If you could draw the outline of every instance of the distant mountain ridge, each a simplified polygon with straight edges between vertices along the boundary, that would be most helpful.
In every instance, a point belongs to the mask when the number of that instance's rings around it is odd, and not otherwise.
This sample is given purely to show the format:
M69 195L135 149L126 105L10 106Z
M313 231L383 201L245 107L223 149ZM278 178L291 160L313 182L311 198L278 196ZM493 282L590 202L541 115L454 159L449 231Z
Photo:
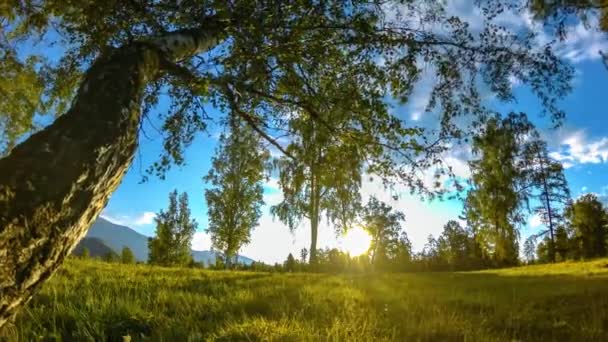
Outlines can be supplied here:
M148 258L148 237L128 227L112 223L100 216L93 224L88 231L85 237L75 249L81 253L82 245L88 247L92 256L97 256L92 253L91 249L87 244L93 243L95 248L103 249L99 245L105 245L119 255L124 247L131 249L137 261L147 262ZM200 251L192 250L193 259L197 262L202 262L207 265L214 264L217 253L213 251ZM255 260L240 255L237 262L249 265Z
M89 256L96 258L102 258L110 254L117 256L117 253L111 248L106 245L103 240L93 237L84 237L78 244L73 251L72 254L79 256L81 256L85 248L89 251Z

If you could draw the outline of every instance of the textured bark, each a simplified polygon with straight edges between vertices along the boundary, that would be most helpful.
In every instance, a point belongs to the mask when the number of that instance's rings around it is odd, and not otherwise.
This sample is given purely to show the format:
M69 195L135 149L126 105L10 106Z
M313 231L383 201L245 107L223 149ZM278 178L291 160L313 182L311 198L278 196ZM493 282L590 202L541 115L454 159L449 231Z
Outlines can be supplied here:
M0 327L6 323L32 296L44 281L48 279L80 240L105 206L110 196L120 183L132 160L137 144L141 99L146 84L158 74L162 59L178 60L207 48L218 41L196 29L169 34L150 43L136 43L113 50L97 59L85 76L70 110L45 129L33 135L0 161Z

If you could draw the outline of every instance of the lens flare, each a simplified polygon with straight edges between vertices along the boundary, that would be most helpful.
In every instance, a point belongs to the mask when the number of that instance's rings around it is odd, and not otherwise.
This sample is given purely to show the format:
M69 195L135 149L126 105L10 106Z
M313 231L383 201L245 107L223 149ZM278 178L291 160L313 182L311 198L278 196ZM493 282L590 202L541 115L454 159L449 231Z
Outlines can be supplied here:
M370 246L371 241L371 237L367 232L360 228L356 227L349 230L346 234L342 239L341 244L342 250L349 253L352 256L358 256L363 254L367 252Z

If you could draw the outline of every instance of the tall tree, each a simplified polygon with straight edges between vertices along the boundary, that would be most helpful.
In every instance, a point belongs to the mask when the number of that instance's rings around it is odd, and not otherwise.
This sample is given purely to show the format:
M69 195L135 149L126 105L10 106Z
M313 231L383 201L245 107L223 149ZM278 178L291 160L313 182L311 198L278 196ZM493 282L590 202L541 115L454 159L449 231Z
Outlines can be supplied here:
M371 235L371 240L369 252L371 256L371 264L374 269L380 269L385 268L399 256L402 245L408 242L407 237L402 239L402 232L401 222L405 220L404 213L397 211L393 211L392 207L374 197L370 197L362 213L363 228Z
M213 187L205 190L205 197L208 207L209 226L207 230L211 237L212 247L223 252L226 267L230 268L240 248L250 241L251 231L257 226L263 203L263 188L264 172L268 165L269 154L262 144L260 139L250 127L238 117L231 116L228 123L229 131L222 134L219 141L220 145L212 161L212 165L208 174L204 179Z
M535 262L536 258L536 242L537 236L535 235L531 235L525 240L524 245L524 255L528 264L533 263Z
M600 200L593 194L587 194L580 197L567 207L565 213L569 223L572 227L577 255L584 258L591 258L605 256L607 251L608 223L608 215L606 210Z
M523 222L522 205L527 199L527 192L523 190L528 186L523 171L527 163L524 144L533 128L524 114L511 113L503 119L495 118L489 121L481 134L473 140L473 153L480 157L470 163L472 190L468 193L467 203L469 207L467 211L470 216L470 224L477 224L478 239L491 254L496 265L511 265L517 262L519 253L517 225Z
M567 205L570 200L570 193L561 163L550 158L545 141L538 139L529 143L527 149L525 158L527 166L526 170L529 176L528 187L532 187L538 190L536 196L540 204L534 209L536 214L540 216L541 220L548 228L547 232L542 233L549 233L549 258L551 262L556 262L556 240L555 236L558 225L563 224L563 208Z
M185 192L178 196L177 189L169 194L169 205L166 211L161 210L156 216L156 236L148 240L149 252L149 263L158 265L169 266L183 266L188 264L192 260L191 251L191 241L197 226L196 220L190 218L190 209L188 203L188 196Z
M280 174L279 184L283 191L283 201L270 209L272 213L289 226L293 231L304 217L310 222L311 240L309 253L311 265L316 263L318 230L321 219L324 213L330 223L335 225L337 230L344 230L356 217L357 211L360 206L360 192L362 165L363 160L356 147L333 135L331 131L320 123L307 117L292 120L290 126L293 131L297 132L287 150L290 156L282 158L277 164ZM337 122L339 115L334 115Z
M399 180L419 185L410 169L435 161L423 153L440 151L436 144L412 143L423 131L403 131L404 125L391 125L397 118L386 111L387 95L406 102L424 69L437 75L429 105L441 112L441 138L458 137L463 128L454 125L454 116L470 115L474 124L483 121L485 109L479 97L480 84L504 101L514 98L509 80L514 76L531 87L553 119L560 120L563 114L555 104L568 90L573 70L553 54L550 47L537 47L533 36L510 32L492 20L496 11L484 8L484 29L474 34L465 22L445 11L444 1L377 2L223 1L184 1L162 0L150 2L84 0L76 7L68 0L23 0L1 8L3 39L17 49L33 42L30 38L45 37L38 42L66 43L56 58L38 58L39 64L25 69L36 72L44 90L39 99L47 99L58 119L11 150L9 155L0 160L0 260L0 325L4 324L59 266L104 207L133 159L143 118L155 107L160 94L170 94L169 112L161 114L164 144L158 161L148 171L162 177L170 165L186 163L182 153L199 130L205 129L207 117L204 105L209 102L241 116L264 138L284 150L274 135L287 129L294 108L301 109L308 101L300 102L305 80L298 67L313 76L334 67L347 69L358 93L338 92L341 107L353 98L365 100L355 105L381 109L355 112L368 117L368 125L350 127L352 132L383 130L392 140L378 138L375 147L382 151L369 160L370 168ZM7 132L21 132L14 123L25 121L28 128L31 107L16 119L2 122L11 126ZM21 65L38 52L47 49L22 49ZM343 72L323 76L339 85ZM19 87L25 83L16 81L7 87ZM303 112L313 117L317 107ZM366 139L356 139L371 148Z

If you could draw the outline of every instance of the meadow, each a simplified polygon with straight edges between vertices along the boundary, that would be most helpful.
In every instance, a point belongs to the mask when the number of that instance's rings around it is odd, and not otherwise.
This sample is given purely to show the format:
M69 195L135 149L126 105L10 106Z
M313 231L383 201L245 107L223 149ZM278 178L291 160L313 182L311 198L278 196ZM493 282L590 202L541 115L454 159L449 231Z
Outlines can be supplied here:
M298 273L292 274L217 271L114 264L91 260L69 259L8 327L0 335L0 340L15 341L47 340L54 341L140 341L474 341L608 341L608 259L577 263L566 263L477 272L449 273L369 274L335 275Z

